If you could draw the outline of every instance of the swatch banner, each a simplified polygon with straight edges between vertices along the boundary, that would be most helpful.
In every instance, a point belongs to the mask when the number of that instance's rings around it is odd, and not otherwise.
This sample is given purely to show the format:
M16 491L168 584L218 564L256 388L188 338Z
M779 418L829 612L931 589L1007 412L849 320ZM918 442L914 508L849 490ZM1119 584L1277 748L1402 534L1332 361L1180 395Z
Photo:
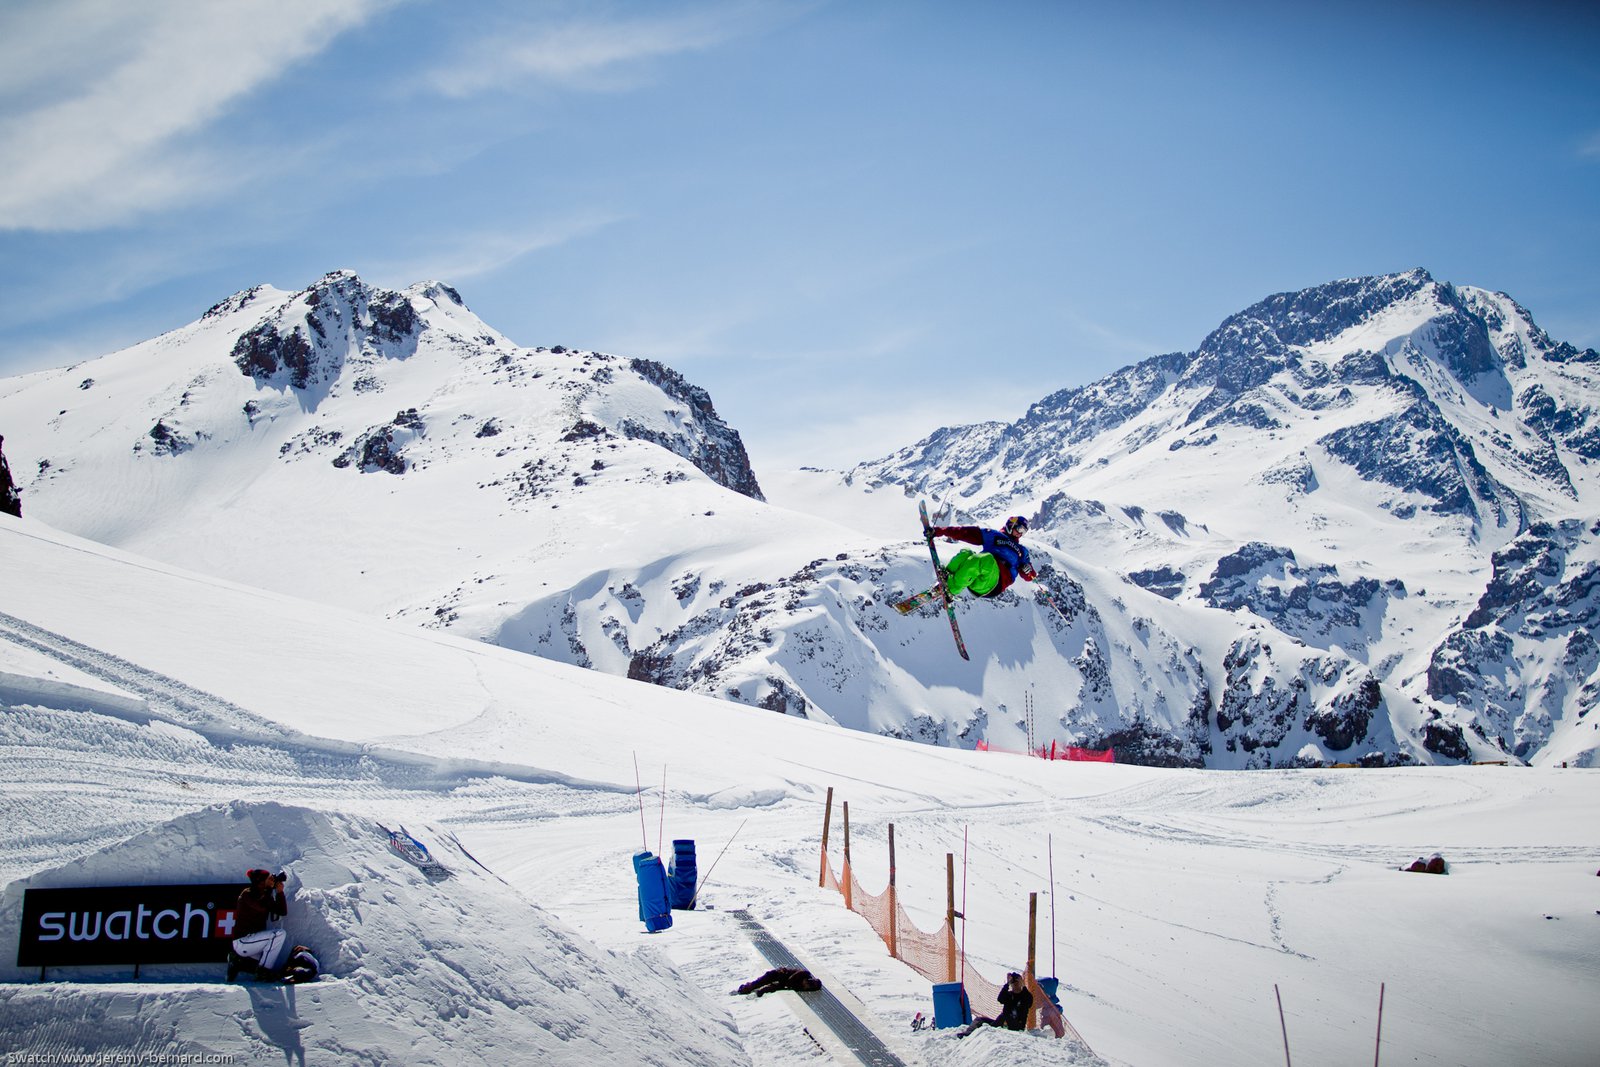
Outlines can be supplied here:
M208 962L225 960L230 945L238 898L246 883L26 889L24 897L17 966L28 967Z

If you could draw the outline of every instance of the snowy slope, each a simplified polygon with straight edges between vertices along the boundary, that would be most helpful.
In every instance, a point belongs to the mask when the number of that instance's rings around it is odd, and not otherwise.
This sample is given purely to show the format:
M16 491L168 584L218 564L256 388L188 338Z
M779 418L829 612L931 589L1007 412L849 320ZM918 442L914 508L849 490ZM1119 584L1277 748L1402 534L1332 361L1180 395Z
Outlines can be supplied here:
M1283 1052L1273 985L1280 987L1295 1060L1339 1063L1371 1052L1379 982L1386 983L1383 1062L1587 1064L1597 1035L1590 1007L1600 972L1600 919L1594 908L1596 771L1491 767L1350 771L1209 772L1059 763L922 746L740 708L205 577L5 517L0 532L7 579L0 626L0 669L20 680L0 698L7 786L0 794L0 913L15 905L17 883L220 873L274 859L293 871L293 929L333 964L325 982L291 992L219 984L216 974L16 976L0 984L0 1032L8 1049L44 1052L209 1053L315 1063L595 1062L817 1063L817 1053L782 997L751 1001L723 994L765 967L725 913L746 906L836 984L864 1000L872 1023L907 1062L929 1064L1277 1064ZM1098 1057L1036 1035L911 1033L910 1013L930 1010L928 983L888 956L866 925L816 884L823 797L849 801L856 875L873 892L887 883L886 824L895 824L900 896L915 920L932 929L945 905L944 853L967 859L961 887L970 967L991 976L1023 962L1029 892L1041 893L1041 971L1060 975L1068 1014ZM698 839L707 907L650 936L637 921L629 854L664 838ZM403 823L430 843L454 875L434 885L386 853L376 823ZM68 673L77 684L139 698L144 712L83 706L55 686ZM1403 874L1395 868L1438 848L1453 862L1448 878ZM831 861L842 860L837 805Z
M1195 353L1157 357L1092 385L1046 398L1015 424L951 429L849 475L755 473L706 394L660 364L599 353L516 346L479 320L440 282L383 292L342 271L296 294L263 287L226 299L191 326L77 367L0 382L0 429L29 514L82 536L235 581L455 633L538 656L860 730L948 746L1113 745L1128 762L1225 767L1596 758L1586 713L1600 685L1592 532L1579 519L1595 513L1595 356L1551 342L1509 297L1439 284L1420 271L1277 296L1228 319ZM957 521L993 522L1015 510L1034 517L1044 582L1063 614L1027 589L961 608L973 663L956 661L945 621L933 610L902 619L889 604L931 580L912 515L917 494L953 503ZM1516 590L1520 602L1479 605L1494 590Z

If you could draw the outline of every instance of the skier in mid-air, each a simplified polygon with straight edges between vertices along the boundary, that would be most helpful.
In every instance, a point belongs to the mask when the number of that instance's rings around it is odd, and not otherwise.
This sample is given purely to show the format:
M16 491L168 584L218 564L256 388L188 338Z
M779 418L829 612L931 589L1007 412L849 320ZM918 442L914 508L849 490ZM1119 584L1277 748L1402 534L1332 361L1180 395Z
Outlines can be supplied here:
M1019 543L1029 527L1023 516L1012 516L997 530L973 526L929 526L925 528L931 549L934 536L979 546L981 551L963 549L943 568L944 586L951 604L964 590L983 598L998 596L1018 578L1032 582L1037 576L1031 564L1029 551ZM938 596L938 586L904 599L893 606L903 614L908 614L921 604ZM957 630L958 646L964 647Z
M980 546L982 551L960 550L946 567L946 588L952 599L965 590L978 597L997 597L1019 577L1030 582L1036 578L1028 550L1019 543L1029 527L1023 516L1012 516L1005 521L1002 531L974 526L932 527L933 536Z

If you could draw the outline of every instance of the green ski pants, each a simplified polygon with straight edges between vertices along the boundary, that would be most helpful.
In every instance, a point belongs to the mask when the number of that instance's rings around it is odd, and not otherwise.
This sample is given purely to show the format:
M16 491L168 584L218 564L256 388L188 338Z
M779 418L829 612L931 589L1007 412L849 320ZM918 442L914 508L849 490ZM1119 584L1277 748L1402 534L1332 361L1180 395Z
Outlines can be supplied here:
M946 587L951 598L958 597L964 589L970 590L975 596L985 596L999 584L999 563L995 557L986 553L976 553L968 549L963 549L956 554L948 564Z

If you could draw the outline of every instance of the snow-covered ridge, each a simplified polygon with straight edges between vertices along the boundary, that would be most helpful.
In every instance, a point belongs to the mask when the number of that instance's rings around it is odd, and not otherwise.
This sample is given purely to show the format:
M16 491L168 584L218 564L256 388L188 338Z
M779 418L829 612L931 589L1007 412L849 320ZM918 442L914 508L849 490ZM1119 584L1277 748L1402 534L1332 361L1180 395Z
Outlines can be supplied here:
M893 455L856 467L848 480L950 499L974 515L1024 511L1054 543L1176 601L1251 613L1261 624L1369 666L1393 705L1412 705L1428 751L1468 759L1480 740L1533 759L1592 705L1597 665L1582 636L1597 620L1594 600L1569 593L1567 622L1526 638L1547 649L1534 658L1566 665L1536 699L1526 693L1517 664L1502 656L1480 665L1486 674L1504 674L1506 696L1491 701L1466 684L1441 683L1461 657L1445 648L1509 649L1503 638L1461 635L1494 624L1463 622L1490 580L1495 552L1541 524L1579 519L1600 510L1600 354L1552 341L1510 296L1442 282L1418 270L1275 295L1226 319L1194 352L1158 356L1089 385L1052 394L1012 424L946 429ZM1573 734L1560 744L1564 757L1593 749L1593 741ZM1541 711L1507 711L1503 700L1541 702ZM1239 553L1252 551L1275 568L1242 566Z
M1551 341L1511 298L1409 272L1276 295L1228 318L1192 352L1156 356L1092 384L1046 396L1015 423L951 428L843 476L806 475L831 520L768 504L740 443L705 391L658 362L591 352L519 347L483 324L443 282L383 292L339 271L294 294L264 287L229 297L189 327L72 369L0 383L0 424L31 515L106 543L253 584L760 708L943 745L1019 748L1052 740L1118 748L1126 760L1219 767L1494 759L1589 760L1596 744L1580 718L1600 681L1582 634L1599 622L1580 567L1544 607L1490 617L1475 611L1517 539L1578 522L1560 558L1581 563L1592 536L1580 518L1600 511L1596 355ZM1019 589L963 608L973 664L956 664L942 617L897 615L890 602L928 584L927 553L914 541L916 496L947 504L959 523L1030 514L1045 582L1063 613Z

